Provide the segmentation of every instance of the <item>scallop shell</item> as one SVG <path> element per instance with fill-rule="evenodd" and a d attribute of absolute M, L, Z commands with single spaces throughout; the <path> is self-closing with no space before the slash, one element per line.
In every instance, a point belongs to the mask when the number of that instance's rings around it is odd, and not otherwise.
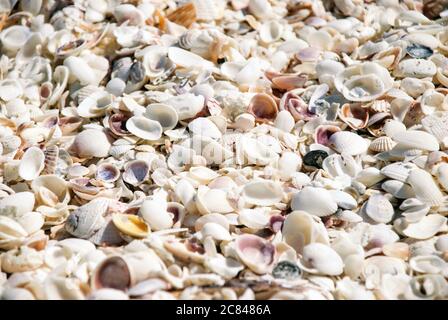
<path fill-rule="evenodd" d="M 371 150 L 375 152 L 386 152 L 392 150 L 397 143 L 391 138 L 387 136 L 383 136 L 375 139 L 370 143 L 369 148 Z"/>

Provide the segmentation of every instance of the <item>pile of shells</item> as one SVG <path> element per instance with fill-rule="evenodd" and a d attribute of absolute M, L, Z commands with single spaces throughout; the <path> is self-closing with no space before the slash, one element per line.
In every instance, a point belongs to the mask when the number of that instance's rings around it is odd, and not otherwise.
<path fill-rule="evenodd" d="M 400 0 L 181 0 L 83 0 L 63 1 L 41 0 L 1 0 L 0 13 L 0 298 L 8 299 L 448 299 L 448 11 L 442 1 Z"/>

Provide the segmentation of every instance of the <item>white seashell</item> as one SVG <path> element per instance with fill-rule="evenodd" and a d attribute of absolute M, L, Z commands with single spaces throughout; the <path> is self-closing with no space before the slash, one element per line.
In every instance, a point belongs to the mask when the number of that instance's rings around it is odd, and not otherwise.
<path fill-rule="evenodd" d="M 372 288 L 377 287 L 380 285 L 382 277 L 389 274 L 394 275 L 404 275 L 406 271 L 406 263 L 402 260 L 398 258 L 393 257 L 379 256 L 373 256 L 365 260 L 364 267 L 362 271 L 363 278 L 365 279 L 367 288 Z"/>
<path fill-rule="evenodd" d="M 18 25 L 13 25 L 3 30 L 0 35 L 0 39 L 2 44 L 2 48 L 4 48 L 6 52 L 8 52 L 12 54 L 15 53 L 24 46 L 26 42 L 31 35 L 31 32 L 29 28 L 24 26 Z"/>
<path fill-rule="evenodd" d="M 129 296 L 123 292 L 124 291 L 108 288 L 104 288 L 102 289 L 93 291 L 87 298 L 89 300 L 128 300 Z"/>
<path fill-rule="evenodd" d="M 360 165 L 355 161 L 353 157 L 347 154 L 343 153 L 344 154 L 334 154 L 329 156 L 325 158 L 322 164 L 322 168 L 331 176 L 334 178 L 339 177 L 347 176 L 351 177 L 355 177 L 360 170 Z"/>
<path fill-rule="evenodd" d="M 403 234 L 411 238 L 422 240 L 431 238 L 432 237 L 439 232 L 442 228 L 446 226 L 447 218 L 444 217 L 438 214 L 429 214 L 431 215 L 424 216 L 419 222 L 408 224 L 409 225 L 403 229 Z"/>
<path fill-rule="evenodd" d="M 72 147 L 71 147 L 78 156 L 84 158 L 88 158 L 95 157 L 102 158 L 107 156 L 111 145 L 106 135 L 102 131 L 94 129 L 88 129 L 81 132 L 76 136 L 74 141 Z"/>
<path fill-rule="evenodd" d="M 43 215 L 37 212 L 29 212 L 24 214 L 19 218 L 17 220 L 22 226 L 26 231 L 28 234 L 32 234 L 40 230 L 43 226 L 45 221 Z"/>
<path fill-rule="evenodd" d="M 256 139 L 250 138 L 247 136 L 242 136 L 238 145 L 237 143 L 237 148 L 241 148 L 241 152 L 245 158 L 248 164 L 253 164 L 266 165 L 272 163 L 278 159 L 278 154 L 264 144 L 260 141 Z"/>
<path fill-rule="evenodd" d="M 445 112 L 440 112 L 436 111 L 422 119 L 421 123 L 424 129 L 431 134 L 440 142 L 444 141 L 445 138 L 448 137 L 448 118 Z"/>
<path fill-rule="evenodd" d="M 436 249 L 439 251 L 443 252 L 447 252 L 448 250 L 448 235 L 442 235 L 438 237 L 436 242 L 435 245 Z"/>
<path fill-rule="evenodd" d="M 23 89 L 21 85 L 17 80 L 13 79 L 5 79 L 0 81 L 0 98 L 5 101 L 10 101 L 19 97 L 23 95 Z"/>
<path fill-rule="evenodd" d="M 111 105 L 112 101 L 112 95 L 105 91 L 99 90 L 101 91 L 96 91 L 90 95 L 84 98 L 77 108 L 78 115 L 84 118 L 92 118 L 102 116 L 104 115 Z"/>
<path fill-rule="evenodd" d="M 227 228 L 225 228 L 221 225 L 217 223 L 212 222 L 208 222 L 204 224 L 199 232 L 201 239 L 205 239 L 206 237 L 210 237 L 217 241 L 229 241 L 233 240 Z"/>
<path fill-rule="evenodd" d="M 322 222 L 311 215 L 304 211 L 292 211 L 286 218 L 283 224 L 282 234 L 285 242 L 294 248 L 298 253 L 302 253 L 305 246 L 311 243 L 321 243 L 329 246 L 329 239 L 327 231 Z"/>
<path fill-rule="evenodd" d="M 234 211 L 234 208 L 231 204 L 227 198 L 227 195 L 225 191 L 218 189 L 211 189 L 207 187 L 203 186 L 199 186 L 196 197 L 196 205 L 198 209 L 201 214 L 208 214 L 213 212 L 218 213 L 229 213 Z"/>
<path fill-rule="evenodd" d="M 431 151 L 435 151 L 439 150 L 439 144 L 436 138 L 427 132 L 414 130 L 408 130 L 404 132 L 399 132 L 393 135 L 392 138 L 393 140 L 410 149 L 419 149 Z"/>
<path fill-rule="evenodd" d="M 173 224 L 173 219 L 169 212 L 167 211 L 168 207 L 166 201 L 162 201 L 158 199 L 154 200 L 145 200 L 142 204 L 139 210 L 139 213 L 141 216 L 150 227 L 154 231 L 163 230 L 171 228 Z"/>
<path fill-rule="evenodd" d="M 218 174 L 214 171 L 206 167 L 200 166 L 196 167 L 194 167 L 190 168 L 189 173 L 190 176 L 194 179 L 198 181 L 203 184 L 207 184 L 218 177 L 219 177 L 219 174 Z"/>
<path fill-rule="evenodd" d="M 80 207 L 70 214 L 67 220 L 65 225 L 65 229 L 71 234 L 76 237 L 80 238 L 85 239 L 89 238 L 105 224 L 104 216 L 108 208 L 109 204 L 109 200 L 102 198 L 98 198 L 93 200 L 87 204 Z"/>
<path fill-rule="evenodd" d="M 45 164 L 45 157 L 44 153 L 40 148 L 36 147 L 31 147 L 27 149 L 22 158 L 19 167 L 19 176 L 23 179 L 29 181 L 35 179 L 41 173 L 44 168 Z"/>
<path fill-rule="evenodd" d="M 168 50 L 168 56 L 170 60 L 178 66 L 185 68 L 209 69 L 214 68 L 214 64 L 209 61 L 204 59 L 200 56 L 186 50 L 176 47 L 170 47 Z"/>
<path fill-rule="evenodd" d="M 185 93 L 187 94 L 183 94 L 175 96 L 163 101 L 165 103 L 172 106 L 176 110 L 178 114 L 179 120 L 183 120 L 194 117 L 197 113 L 201 111 L 204 106 L 205 100 L 202 95 L 196 95 L 189 93 Z"/>
<path fill-rule="evenodd" d="M 438 256 L 434 255 L 422 255 L 420 256 L 416 256 L 411 258 L 409 262 L 411 269 L 417 272 L 422 273 L 436 274 L 444 272 L 448 266 L 446 262 Z"/>
<path fill-rule="evenodd" d="M 297 193 L 293 194 L 291 202 L 291 206 L 292 210 L 302 210 L 316 216 L 321 217 L 327 216 L 335 213 L 338 207 L 337 204 L 332 197 L 331 193 L 327 190 L 323 188 L 306 187 Z"/>
<path fill-rule="evenodd" d="M 356 175 L 355 180 L 363 184 L 367 187 L 369 187 L 383 180 L 385 177 L 381 172 L 380 170 L 374 167 L 370 167 L 362 170 Z"/>
<path fill-rule="evenodd" d="M 349 210 L 357 207 L 357 201 L 349 194 L 345 192 L 338 190 L 329 190 L 329 192 L 334 201 L 337 203 L 338 207 Z"/>
<path fill-rule="evenodd" d="M 261 41 L 268 44 L 276 41 L 280 39 L 282 35 L 283 31 L 283 25 L 278 22 L 274 20 L 271 21 L 267 22 L 266 22 L 262 24 L 259 30 L 259 34 L 260 38 Z"/>
<path fill-rule="evenodd" d="M 375 194 L 370 197 L 366 203 L 363 208 L 363 212 L 374 221 L 378 223 L 387 223 L 391 221 L 394 214 L 394 209 L 392 205 L 387 198 L 383 195 Z"/>
<path fill-rule="evenodd" d="M 238 257 L 246 266 L 256 273 L 260 274 L 264 274 L 270 271 L 274 262 L 274 259 L 276 250 L 274 246 L 269 242 L 260 237 L 253 235 L 247 234 L 237 236 L 235 243 L 235 250 Z"/>
<path fill-rule="evenodd" d="M 6 209 L 6 208 L 10 207 L 14 210 L 16 215 L 20 216 L 29 212 L 33 211 L 35 203 L 35 198 L 33 193 L 29 192 L 20 192 L 13 194 L 0 199 L 0 210 Z"/>
<path fill-rule="evenodd" d="M 215 139 L 220 139 L 222 135 L 221 131 L 218 128 L 215 123 L 208 119 L 206 118 L 200 117 L 195 119 L 188 124 L 188 129 L 195 134 L 198 135 L 209 137 Z"/>
<path fill-rule="evenodd" d="M 432 61 L 423 59 L 405 59 L 400 62 L 397 67 L 394 71 L 394 74 L 399 77 L 403 77 L 422 78 L 431 77 L 435 75 L 437 71 L 436 65 Z"/>
<path fill-rule="evenodd" d="M 269 224 L 269 216 L 264 213 L 263 211 L 254 209 L 243 209 L 243 210 L 239 212 L 238 219 L 239 223 L 248 227 L 256 230 L 266 228 Z"/>
<path fill-rule="evenodd" d="M 148 118 L 155 121 L 159 122 L 162 127 L 163 131 L 168 130 L 175 128 L 178 122 L 178 115 L 175 109 L 171 106 L 166 104 L 155 103 L 147 106 L 146 110 L 144 115 Z"/>
<path fill-rule="evenodd" d="M 142 116 L 132 116 L 126 123 L 126 129 L 134 135 L 141 139 L 153 141 L 154 140 L 158 140 L 162 136 L 163 130 L 161 124 L 157 121 L 152 120 Z"/>
<path fill-rule="evenodd" d="M 281 178 L 283 180 L 287 181 L 292 178 L 290 173 L 296 173 L 300 171 L 303 162 L 301 157 L 296 153 L 292 152 L 283 152 L 278 162 L 278 167 Z"/>
<path fill-rule="evenodd" d="M 396 198 L 401 199 L 406 199 L 411 198 L 415 196 L 415 194 L 411 186 L 410 185 L 400 181 L 394 180 L 389 180 L 384 182 L 381 186 L 382 189 L 387 192 L 391 194 Z"/>
<path fill-rule="evenodd" d="M 305 246 L 303 250 L 303 257 L 300 261 L 302 265 L 307 272 L 335 276 L 341 274 L 343 271 L 344 264 L 341 258 L 335 250 L 328 246 L 320 243 L 312 243 Z"/>
<path fill-rule="evenodd" d="M 417 168 L 417 166 L 410 162 L 406 163 L 400 162 L 395 162 L 397 163 L 393 163 L 386 166 L 381 169 L 381 173 L 385 176 L 402 182 L 406 182 L 408 178 L 409 174 L 413 169 Z"/>
<path fill-rule="evenodd" d="M 285 110 L 280 110 L 282 111 L 279 111 L 276 118 L 274 122 L 274 124 L 277 128 L 286 132 L 290 132 L 293 128 L 295 124 L 294 118 L 293 117 L 289 111 Z"/>
<path fill-rule="evenodd" d="M 344 131 L 340 131 L 332 134 L 329 139 L 330 146 L 335 150 L 340 153 L 345 153 L 349 155 L 358 155 L 366 152 L 369 146 L 369 142 L 360 136 L 352 132 Z"/>
<path fill-rule="evenodd" d="M 263 206 L 271 206 L 281 201 L 283 197 L 283 192 L 279 184 L 272 181 L 266 180 L 260 180 L 251 182 L 245 185 L 242 190 L 242 195 L 246 203 L 254 205 Z"/>
<path fill-rule="evenodd" d="M 393 82 L 387 69 L 373 62 L 367 62 L 356 65 L 350 66 L 336 76 L 334 83 L 337 90 L 342 93 L 347 100 L 354 101 L 370 101 L 379 97 L 392 87 Z"/>
<path fill-rule="evenodd" d="M 429 173 L 421 169 L 417 168 L 410 171 L 407 181 L 411 186 L 415 192 L 416 198 L 432 206 L 436 206 L 441 204 L 444 200 L 444 197 L 442 193 L 433 178 Z"/>
<path fill-rule="evenodd" d="M 386 152 L 392 150 L 397 143 L 393 141 L 393 139 L 387 136 L 383 136 L 375 139 L 370 143 L 369 148 L 371 150 L 375 152 Z"/>

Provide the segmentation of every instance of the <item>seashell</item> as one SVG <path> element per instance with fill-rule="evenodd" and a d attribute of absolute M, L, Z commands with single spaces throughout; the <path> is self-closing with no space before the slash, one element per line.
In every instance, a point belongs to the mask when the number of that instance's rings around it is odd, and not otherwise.
<path fill-rule="evenodd" d="M 424 117 L 421 121 L 423 128 L 432 135 L 441 143 L 448 135 L 448 131 L 447 127 L 448 119 L 444 114 L 444 113 L 436 111 L 430 115 Z"/>
<path fill-rule="evenodd" d="M 337 155 L 339 154 L 335 154 L 330 156 L 326 157 L 322 164 L 322 167 L 330 176 L 335 177 L 347 175 L 351 177 L 355 177 L 360 169 L 359 165 L 356 162 L 353 157 L 346 154 Z"/>
<path fill-rule="evenodd" d="M 411 130 L 400 132 L 393 135 L 393 140 L 409 148 L 422 149 L 422 150 L 435 151 L 439 150 L 439 144 L 436 138 L 430 134 L 423 131 Z"/>
<path fill-rule="evenodd" d="M 404 261 L 398 258 L 393 257 L 379 256 L 374 256 L 366 259 L 364 263 L 364 267 L 362 271 L 362 275 L 365 279 L 367 288 L 371 287 L 375 287 L 379 285 L 381 278 L 389 274 L 394 275 L 398 275 L 405 274 L 406 270 L 406 265 Z"/>
<path fill-rule="evenodd" d="M 248 227 L 255 230 L 260 229 L 262 229 L 269 225 L 270 220 L 266 214 L 259 210 L 251 209 L 243 209 L 239 214 L 238 219 L 239 223 Z"/>
<path fill-rule="evenodd" d="M 393 141 L 391 137 L 386 136 L 382 136 L 375 139 L 370 143 L 369 148 L 371 150 L 375 152 L 385 152 L 389 151 L 393 149 L 397 143 Z"/>
<path fill-rule="evenodd" d="M 154 231 L 162 230 L 171 228 L 173 224 L 173 219 L 172 215 L 168 212 L 167 203 L 164 201 L 157 199 L 152 200 L 145 200 L 142 204 L 139 210 L 139 214 L 148 225 Z"/>
<path fill-rule="evenodd" d="M 280 261 L 274 268 L 272 272 L 273 277 L 278 279 L 293 280 L 294 280 L 301 277 L 303 272 L 302 271 L 299 267 L 299 266 L 292 262 L 285 260 L 284 261 Z"/>
<path fill-rule="evenodd" d="M 384 182 L 381 186 L 382 189 L 387 192 L 393 195 L 395 198 L 400 199 L 406 199 L 411 198 L 415 196 L 415 194 L 411 186 L 403 182 L 395 180 L 389 180 Z"/>
<path fill-rule="evenodd" d="M 310 243 L 303 248 L 303 256 L 301 260 L 300 259 L 301 267 L 306 271 L 312 273 L 316 273 L 326 275 L 340 275 L 343 271 L 344 264 L 340 256 L 330 247 L 321 243 Z"/>
<path fill-rule="evenodd" d="M 413 98 L 416 98 L 423 94 L 426 90 L 433 89 L 434 89 L 434 84 L 432 84 L 432 82 L 421 79 L 420 79 L 408 77 L 403 79 L 402 79 L 400 83 L 400 88 Z"/>
<path fill-rule="evenodd" d="M 31 187 L 33 191 L 36 195 L 39 194 L 41 188 L 43 187 L 47 189 L 52 193 L 57 196 L 59 203 L 67 204 L 70 200 L 70 194 L 66 182 L 61 178 L 55 175 L 42 175 L 34 179 L 31 183 Z"/>
<path fill-rule="evenodd" d="M 351 155 L 358 155 L 366 152 L 370 144 L 366 140 L 354 133 L 345 131 L 339 131 L 341 132 L 336 132 L 330 136 L 329 141 L 330 146 L 335 150 L 340 153 L 345 153 Z"/>
<path fill-rule="evenodd" d="M 196 15 L 196 7 L 194 2 L 190 2 L 192 3 L 187 3 L 179 7 L 168 15 L 167 17 L 170 21 L 188 28 L 189 27 L 195 22 L 197 18 Z"/>
<path fill-rule="evenodd" d="M 145 182 L 146 181 L 150 170 L 149 165 L 146 161 L 142 160 L 135 160 L 130 162 L 126 163 L 123 174 L 123 180 L 128 183 L 135 186 L 139 185 Z"/>
<path fill-rule="evenodd" d="M 162 127 L 164 131 L 172 129 L 176 127 L 178 120 L 178 115 L 176 111 L 172 106 L 164 104 L 151 104 L 147 106 L 146 110 L 144 115 L 148 118 L 155 121 L 159 122 Z"/>
<path fill-rule="evenodd" d="M 31 271 L 36 269 L 40 267 L 43 263 L 43 251 L 36 251 L 35 249 L 24 246 L 19 249 L 14 249 L 7 252 L 2 255 L 1 259 L 2 271 L 10 273 Z"/>
<path fill-rule="evenodd" d="M 267 22 L 266 22 L 261 25 L 259 31 L 259 36 L 261 41 L 268 44 L 276 41 L 280 39 L 283 33 L 283 25 L 278 22 L 274 20 L 271 21 Z"/>
<path fill-rule="evenodd" d="M 392 87 L 392 80 L 387 69 L 375 63 L 370 62 L 366 62 L 361 64 L 349 67 L 337 75 L 334 81 L 336 89 L 343 94 L 346 99 L 352 101 L 369 101 L 377 99 Z"/>
<path fill-rule="evenodd" d="M 90 158 L 95 157 L 102 158 L 107 156 L 111 145 L 106 136 L 102 131 L 93 129 L 88 129 L 83 131 L 76 135 L 75 139 L 71 148 L 75 152 L 77 156 L 84 158 Z"/>
<path fill-rule="evenodd" d="M 186 68 L 210 69 L 211 69 L 215 66 L 209 61 L 204 59 L 200 56 L 186 50 L 176 47 L 170 47 L 168 50 L 168 57 L 176 66 Z"/>
<path fill-rule="evenodd" d="M 265 206 L 271 206 L 281 201 L 283 197 L 283 192 L 278 184 L 274 182 L 266 180 L 260 180 L 251 182 L 245 185 L 242 190 L 242 195 L 246 203 L 254 205 Z"/>
<path fill-rule="evenodd" d="M 98 198 L 80 207 L 71 213 L 66 222 L 65 227 L 66 231 L 74 236 L 79 238 L 86 239 L 90 237 L 105 224 L 104 216 L 108 208 L 109 204 L 109 200 L 102 198 Z"/>
<path fill-rule="evenodd" d="M 41 213 L 33 212 L 29 212 L 24 214 L 19 218 L 17 220 L 29 235 L 39 231 L 42 227 L 44 224 L 44 218 Z"/>
<path fill-rule="evenodd" d="M 273 98 L 267 94 L 261 93 L 257 93 L 259 94 L 254 95 L 251 100 L 248 107 L 248 111 L 255 116 L 256 120 L 262 122 L 271 121 L 275 120 L 278 112 L 277 105 Z"/>
<path fill-rule="evenodd" d="M 381 172 L 381 171 L 376 168 L 372 167 L 369 167 L 359 171 L 355 178 L 355 180 L 363 184 L 367 187 L 369 187 L 379 182 L 385 178 L 385 177 Z"/>
<path fill-rule="evenodd" d="M 409 175 L 406 182 L 410 184 L 414 191 L 417 199 L 432 206 L 436 206 L 442 203 L 444 198 L 442 193 L 438 187 L 436 183 L 432 177 L 429 173 L 419 168 L 416 168 L 409 172 Z"/>
<path fill-rule="evenodd" d="M 254 235 L 244 234 L 246 235 L 240 235 L 236 238 L 235 243 L 235 250 L 238 257 L 242 262 L 254 272 L 260 274 L 264 274 L 269 272 L 273 266 L 276 250 L 273 245 L 262 238 Z"/>
<path fill-rule="evenodd" d="M 363 212 L 370 218 L 374 221 L 378 223 L 388 223 L 391 221 L 394 214 L 394 209 L 392 205 L 388 199 L 383 195 L 379 194 L 375 194 L 370 197 L 366 203 L 363 208 Z"/>
<path fill-rule="evenodd" d="M 431 77 L 435 75 L 437 71 L 435 64 L 432 61 L 423 59 L 405 59 L 400 62 L 397 67 L 394 71 L 395 76 L 404 78 L 407 77 L 422 78 Z"/>
<path fill-rule="evenodd" d="M 152 120 L 142 116 L 132 116 L 126 123 L 126 129 L 131 133 L 139 138 L 146 140 L 158 140 L 162 135 L 163 129 L 160 123 L 157 121 Z"/>
<path fill-rule="evenodd" d="M 89 54 L 82 57 L 68 56 L 64 61 L 64 66 L 68 68 L 70 76 L 69 77 L 69 83 L 77 80 L 83 85 L 92 85 L 97 86 L 107 73 L 109 65 L 108 60 L 103 57 L 98 56 L 93 54 Z"/>
<path fill-rule="evenodd" d="M 283 95 L 279 105 L 281 110 L 285 110 L 290 112 L 293 117 L 295 121 L 304 120 L 309 120 L 315 117 L 316 115 L 309 111 L 308 106 L 303 100 L 302 98 L 291 92 L 288 92 Z"/>
<path fill-rule="evenodd" d="M 129 298 L 127 294 L 126 294 L 122 291 L 114 289 L 107 288 L 103 288 L 105 289 L 96 290 L 90 294 L 87 298 L 87 300 L 128 300 Z"/>
<path fill-rule="evenodd" d="M 248 164 L 253 164 L 266 165 L 275 162 L 278 158 L 278 154 L 257 139 L 254 139 L 247 136 L 242 136 L 237 147 L 240 147 L 244 157 Z"/>
<path fill-rule="evenodd" d="M 188 128 L 190 132 L 192 132 L 197 135 L 209 137 L 213 139 L 219 139 L 223 136 L 221 132 L 218 128 L 212 121 L 207 118 L 200 117 L 195 119 L 188 124 Z"/>
<path fill-rule="evenodd" d="M 199 186 L 196 197 L 196 204 L 197 208 L 201 214 L 208 214 L 212 212 L 221 213 L 229 213 L 234 211 L 234 208 L 228 199 L 225 191 L 218 189 L 211 189 L 207 187 L 203 186 Z"/>
<path fill-rule="evenodd" d="M 35 203 L 35 197 L 33 193 L 29 192 L 18 192 L 5 197 L 0 200 L 0 211 L 9 208 L 13 208 L 13 210 L 17 216 L 21 216 L 29 212 L 33 211 Z"/>
<path fill-rule="evenodd" d="M 148 227 L 143 220 L 139 217 L 135 215 L 127 214 L 121 214 L 117 213 L 113 215 L 112 220 L 115 227 L 121 232 L 132 237 L 139 238 L 145 238 L 149 233 Z"/>
<path fill-rule="evenodd" d="M 4 289 L 1 296 L 2 300 L 36 300 L 33 294 L 28 290 L 23 288 L 9 287 Z"/>
<path fill-rule="evenodd" d="M 294 248 L 298 253 L 302 253 L 305 246 L 311 243 L 320 243 L 328 245 L 329 241 L 328 235 L 324 225 L 321 221 L 316 219 L 311 215 L 304 211 L 294 211 L 289 214 L 283 224 L 282 234 L 285 242 Z"/>
<path fill-rule="evenodd" d="M 92 93 L 92 94 L 84 98 L 77 108 L 78 115 L 84 118 L 93 118 L 98 117 L 104 115 L 109 108 L 110 108 L 113 101 L 112 95 L 105 91 L 100 90 Z"/>
<path fill-rule="evenodd" d="M 442 252 L 446 252 L 448 247 L 448 236 L 446 235 L 442 235 L 438 237 L 436 242 L 435 245 L 435 246 L 437 250 Z"/>
<path fill-rule="evenodd" d="M 186 93 L 172 97 L 163 102 L 175 108 L 178 114 L 179 120 L 183 120 L 188 119 L 193 117 L 203 109 L 205 101 L 204 97 L 201 95 L 194 95 L 190 93 Z"/>
<path fill-rule="evenodd" d="M 315 130 L 314 138 L 316 142 L 317 143 L 326 146 L 330 145 L 329 144 L 329 138 L 336 132 L 341 131 L 341 130 L 338 126 L 328 125 L 319 125 Z"/>
<path fill-rule="evenodd" d="M 218 223 L 208 222 L 204 224 L 199 232 L 200 239 L 204 239 L 208 237 L 210 237 L 214 240 L 219 241 L 231 241 L 232 239 L 228 230 Z"/>
<path fill-rule="evenodd" d="M 140 25 L 144 23 L 144 18 L 143 13 L 134 6 L 129 4 L 123 4 L 116 6 L 113 11 L 113 14 L 118 23 L 121 24 L 127 21 L 129 25 Z"/>
<path fill-rule="evenodd" d="M 443 277 L 439 275 L 434 275 L 428 274 L 415 277 L 410 280 L 408 289 L 404 294 L 407 299 L 412 300 L 420 299 L 423 300 L 433 300 L 439 297 L 444 296 L 447 289 L 447 285 L 446 281 Z"/>
<path fill-rule="evenodd" d="M 431 214 L 426 216 L 425 216 L 419 221 L 415 223 L 410 223 L 403 229 L 402 233 L 408 237 L 421 240 L 428 239 L 432 237 L 440 231 L 446 224 L 446 218 L 438 214 Z"/>
<path fill-rule="evenodd" d="M 446 262 L 438 256 L 434 255 L 423 255 L 421 256 L 415 256 L 410 259 L 409 264 L 412 270 L 416 272 L 422 273 L 437 274 L 442 272 L 446 267 Z"/>
<path fill-rule="evenodd" d="M 363 128 L 367 125 L 369 118 L 369 114 L 365 108 L 362 108 L 361 104 L 344 104 L 339 110 L 339 116 L 341 120 L 347 124 L 353 129 L 355 130 Z"/>
<path fill-rule="evenodd" d="M 353 209 L 357 207 L 357 201 L 349 194 L 345 192 L 338 190 L 329 190 L 334 201 L 337 203 L 338 207 L 345 209 Z"/>
<path fill-rule="evenodd" d="M 19 25 L 15 25 L 9 27 L 2 31 L 0 35 L 0 39 L 2 44 L 2 48 L 8 53 L 13 54 L 20 50 L 24 46 L 28 39 L 31 35 L 30 29 L 24 26 Z"/>
<path fill-rule="evenodd" d="M 291 173 L 297 172 L 301 170 L 302 164 L 302 158 L 297 154 L 293 152 L 284 152 L 281 156 L 278 162 L 278 167 L 281 178 L 282 179 L 286 181 L 290 179 Z"/>
<path fill-rule="evenodd" d="M 194 167 L 190 168 L 189 173 L 192 178 L 198 181 L 203 184 L 207 184 L 218 177 L 220 176 L 214 171 L 206 167 L 200 166 L 196 167 Z"/>
<path fill-rule="evenodd" d="M 396 243 L 387 244 L 382 247 L 383 254 L 387 256 L 399 258 L 403 260 L 407 260 L 409 256 L 410 252 L 409 251 L 409 245 L 405 243 L 400 242 L 396 242 Z"/>
<path fill-rule="evenodd" d="M 292 116 L 288 111 L 284 110 L 281 110 L 277 115 L 274 122 L 275 127 L 286 132 L 290 132 L 293 128 L 295 124 L 294 118 Z"/>
<path fill-rule="evenodd" d="M 292 195 L 291 204 L 291 210 L 302 210 L 316 216 L 321 217 L 327 216 L 335 213 L 338 207 L 336 202 L 333 199 L 330 193 L 326 189 L 322 188 L 309 187 L 305 187 L 300 191 Z"/>
<path fill-rule="evenodd" d="M 102 163 L 97 167 L 96 172 L 96 179 L 101 180 L 107 182 L 115 182 L 120 176 L 120 170 L 114 165 L 110 163 Z"/>
<path fill-rule="evenodd" d="M 317 169 L 321 169 L 322 167 L 323 162 L 326 157 L 328 157 L 328 153 L 322 150 L 315 150 L 308 152 L 303 158 L 303 164 L 308 167 L 312 167 Z"/>
<path fill-rule="evenodd" d="M 24 154 L 21 160 L 19 167 L 19 176 L 23 179 L 29 181 L 35 179 L 41 173 L 44 168 L 45 164 L 45 155 L 43 151 L 39 148 L 35 147 L 30 147 Z"/>
<path fill-rule="evenodd" d="M 406 48 L 407 53 L 413 58 L 418 59 L 426 59 L 433 55 L 433 50 L 430 48 L 426 46 L 419 44 L 417 44 L 413 43 Z"/>

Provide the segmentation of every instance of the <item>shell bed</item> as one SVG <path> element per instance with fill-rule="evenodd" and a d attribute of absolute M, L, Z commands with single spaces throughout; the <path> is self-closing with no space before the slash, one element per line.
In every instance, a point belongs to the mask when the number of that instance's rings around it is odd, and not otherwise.
<path fill-rule="evenodd" d="M 448 0 L 183 0 L 0 0 L 0 299 L 8 299 L 366 299 L 448 299 Z"/>

